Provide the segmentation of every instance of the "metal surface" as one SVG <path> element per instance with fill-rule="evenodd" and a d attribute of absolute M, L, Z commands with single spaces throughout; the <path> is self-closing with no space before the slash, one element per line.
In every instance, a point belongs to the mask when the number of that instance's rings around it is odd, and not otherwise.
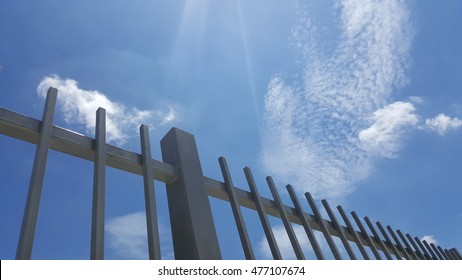
<path fill-rule="evenodd" d="M 281 219 L 285 228 L 293 249 L 298 260 L 303 260 L 305 259 L 304 255 L 297 238 L 290 222 L 288 219 L 286 214 L 283 208 L 283 204 L 280 197 L 273 180 L 269 175 L 267 178 L 266 176 L 267 183 L 269 187 L 275 202 L 280 214 Z"/>
<path fill-rule="evenodd" d="M 333 240 L 331 235 L 328 230 L 320 213 L 310 193 L 306 191 L 305 196 L 313 212 L 313 213 L 321 227 L 321 231 L 322 231 L 327 242 L 333 254 L 335 259 L 339 260 L 343 259 L 342 258 Z"/>
<path fill-rule="evenodd" d="M 377 221 L 376 224 L 380 231 L 384 237 L 386 241 L 386 246 L 391 249 L 397 260 L 402 260 L 402 258 L 395 246 L 392 242 L 388 235 L 383 227 L 380 222 Z"/>
<path fill-rule="evenodd" d="M 266 215 L 266 211 L 264 207 L 262 202 L 252 174 L 250 168 L 246 167 L 245 166 L 244 171 L 245 175 L 254 200 L 255 201 L 256 209 L 258 213 L 268 243 L 274 260 L 281 260 L 282 257 L 270 225 L 268 219 Z"/>
<path fill-rule="evenodd" d="M 407 260 L 411 260 L 411 256 L 407 253 L 406 249 L 401 245 L 401 243 L 392 229 L 388 224 L 387 229 L 394 240 L 398 248 L 403 255 Z"/>
<path fill-rule="evenodd" d="M 398 229 L 398 233 L 407 248 L 402 247 L 399 240 L 389 226 L 387 228 L 396 245 L 392 242 L 381 225 L 376 223 L 387 242 L 382 241 L 371 222 L 366 219 L 375 238 L 370 237 L 353 211 L 352 215 L 361 231 L 355 231 L 341 207 L 337 206 L 346 226 L 340 225 L 326 200 L 322 202 L 331 220 L 323 219 L 309 193 L 305 195 L 315 215 L 304 212 L 291 186 L 286 186 L 295 208 L 282 204 L 279 194 L 271 178 L 267 178 L 274 200 L 260 197 L 249 168 L 244 169 L 251 192 L 235 187 L 224 159 L 219 159 L 225 183 L 203 176 L 197 149 L 192 135 L 174 127 L 161 141 L 163 162 L 152 159 L 147 126 L 140 126 L 141 154 L 106 144 L 105 133 L 104 109 L 98 109 L 95 139 L 52 125 L 57 89 L 49 88 L 42 121 L 0 108 L 0 133 L 21 140 L 36 144 L 37 147 L 16 257 L 18 259 L 30 259 L 36 224 L 48 150 L 51 149 L 94 162 L 94 184 L 91 249 L 90 259 L 104 259 L 104 204 L 105 170 L 106 166 L 143 176 L 144 182 L 149 259 L 160 259 L 159 233 L 155 201 L 154 179 L 167 183 L 167 193 L 175 255 L 176 259 L 220 259 L 221 255 L 208 197 L 213 197 L 230 202 L 247 259 L 255 259 L 241 211 L 241 206 L 258 211 L 274 259 L 280 259 L 281 255 L 273 234 L 267 215 L 282 219 L 298 259 L 304 258 L 303 254 L 292 227 L 292 223 L 300 224 L 304 227 L 317 258 L 325 259 L 313 230 L 322 231 L 336 259 L 342 259 L 332 237 L 340 237 L 350 257 L 355 258 L 349 242 L 354 240 L 365 259 L 369 258 L 364 246 L 369 246 L 376 257 L 381 259 L 377 249 L 383 251 L 385 255 L 390 253 L 410 259 L 462 259 L 460 253 L 454 248 L 448 250 L 406 235 L 414 250 Z"/>
<path fill-rule="evenodd" d="M 420 259 L 425 259 L 425 257 L 420 250 L 412 238 L 409 234 L 404 235 L 407 237 L 410 243 L 414 249 L 417 255 Z"/>
<path fill-rule="evenodd" d="M 439 251 L 442 255 L 445 260 L 450 260 L 450 259 L 447 255 L 445 251 L 446 250 L 444 250 L 439 246 L 437 246 L 437 247 Z"/>
<path fill-rule="evenodd" d="M 365 260 L 369 260 L 370 258 L 368 254 L 360 240 L 358 235 L 345 212 L 341 206 L 339 205 L 338 204 L 337 208 L 345 223 L 349 232 L 353 235 L 355 243 L 356 243 L 362 255 Z"/>
<path fill-rule="evenodd" d="M 286 188 L 296 209 L 301 221 L 303 227 L 305 231 L 312 246 L 314 252 L 318 260 L 323 260 L 325 259 L 324 255 L 314 234 L 311 226 L 307 219 L 307 215 L 304 211 L 291 185 L 287 185 Z"/>
<path fill-rule="evenodd" d="M 420 248 L 421 251 L 423 255 L 426 259 L 431 260 L 432 258 L 422 243 L 419 238 L 415 237 L 414 238 L 414 239 L 416 243 Z"/>
<path fill-rule="evenodd" d="M 236 193 L 234 184 L 232 180 L 228 166 L 225 158 L 220 156 L 219 162 L 223 177 L 227 192 L 228 192 L 229 198 L 230 203 L 238 231 L 245 256 L 247 260 L 254 260 L 255 256 L 252 248 L 251 243 L 245 224 L 244 220 Z"/>
<path fill-rule="evenodd" d="M 438 257 L 439 260 L 443 260 L 445 259 L 438 249 L 434 244 L 435 243 L 431 243 L 430 245 L 431 247 Z"/>
<path fill-rule="evenodd" d="M 381 260 L 382 259 L 376 248 L 376 247 L 367 232 L 358 216 L 353 210 L 351 213 L 352 216 L 359 228 L 363 237 L 366 239 L 369 246 L 369 247 L 377 260 Z"/>
<path fill-rule="evenodd" d="M 55 126 L 52 126 L 50 144 L 49 148 L 72 156 L 91 161 L 94 161 L 95 156 L 94 147 L 94 139 L 66 129 Z M 41 125 L 41 121 L 1 108 L 0 109 L 0 133 L 21 140 L 34 144 L 38 144 L 41 136 L 40 129 Z M 107 144 L 106 147 L 106 162 L 107 166 L 138 175 L 143 175 L 142 166 L 142 160 L 140 154 Z M 154 179 L 164 182 L 173 182 L 176 178 L 176 171 L 175 167 L 167 163 L 153 159 Z"/>
<path fill-rule="evenodd" d="M 151 152 L 149 133 L 149 128 L 145 125 L 141 125 L 139 129 L 140 131 L 140 139 L 142 159 L 143 169 L 144 192 L 147 232 L 148 244 L 149 260 L 157 260 L 161 259 L 159 229 L 157 216 L 156 197 L 155 199 L 154 179 Z"/>
<path fill-rule="evenodd" d="M 342 227 L 341 227 L 327 201 L 328 200 L 321 200 L 322 203 L 331 221 L 338 232 L 341 240 L 350 258 L 350 259 L 355 260 L 357 259 L 346 237 Z"/>
<path fill-rule="evenodd" d="M 426 248 L 429 253 L 431 254 L 432 258 L 432 259 L 436 260 L 440 259 L 438 257 L 430 246 L 426 240 L 422 240 L 422 242 Z"/>
<path fill-rule="evenodd" d="M 39 131 L 40 133 L 36 149 L 27 198 L 24 213 L 19 239 L 16 255 L 16 259 L 31 259 L 32 249 L 35 233 L 36 226 L 43 183 L 48 152 L 50 144 L 52 125 L 55 110 L 57 94 L 57 89 L 53 88 L 49 88 L 47 93 L 44 110 L 41 123 L 39 127 Z"/>
<path fill-rule="evenodd" d="M 366 223 L 370 229 L 374 237 L 376 242 L 378 243 L 382 250 L 385 256 L 388 260 L 392 260 L 392 258 L 379 235 L 375 229 L 375 228 L 369 218 L 367 216 L 363 219 L 367 222 Z"/>
<path fill-rule="evenodd" d="M 419 258 L 418 256 L 412 248 L 407 241 L 405 237 L 399 229 L 398 228 L 397 232 L 403 242 L 405 247 L 407 251 L 413 259 L 418 260 Z"/>
<path fill-rule="evenodd" d="M 176 167 L 178 171 L 177 179 L 171 183 L 167 183 L 167 195 L 175 257 L 177 259 L 221 259 L 221 253 L 211 211 L 209 200 L 204 185 L 204 179 L 195 141 L 194 136 L 177 128 L 172 128 L 164 137 L 161 141 L 161 145 L 162 157 L 164 161 Z"/>
<path fill-rule="evenodd" d="M 454 248 L 450 249 L 450 250 L 456 258 L 458 260 L 462 260 L 462 256 L 460 252 L 459 252 L 457 248 Z"/>
<path fill-rule="evenodd" d="M 444 249 L 444 251 L 446 254 L 449 260 L 454 260 L 454 258 L 448 249 Z"/>
<path fill-rule="evenodd" d="M 92 209 L 91 243 L 90 255 L 90 259 L 95 260 L 100 260 L 104 259 L 104 231 L 105 209 L 105 178 L 106 156 L 106 111 L 102 108 L 98 108 L 96 115 L 95 142 L 95 150 L 94 171 L 93 186 Z"/>

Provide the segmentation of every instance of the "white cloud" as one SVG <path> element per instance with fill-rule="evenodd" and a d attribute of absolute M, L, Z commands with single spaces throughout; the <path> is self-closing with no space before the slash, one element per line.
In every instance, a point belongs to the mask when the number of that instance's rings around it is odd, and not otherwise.
<path fill-rule="evenodd" d="M 107 240 L 109 246 L 117 256 L 127 259 L 147 259 L 148 257 L 147 237 L 146 220 L 145 212 L 140 211 L 106 220 L 105 229 L 108 237 Z M 170 249 L 165 248 L 165 244 L 168 234 L 167 229 L 159 222 L 159 226 L 161 246 L 164 255 L 161 257 L 164 259 L 172 258 L 173 254 L 167 251 Z"/>
<path fill-rule="evenodd" d="M 360 1 L 347 0 L 335 2 L 339 17 L 339 27 L 323 37 L 327 32 L 324 27 L 322 34 L 316 23 L 317 19 L 308 10 L 302 15 L 298 25 L 293 29 L 293 40 L 302 53 L 304 71 L 299 82 L 287 84 L 277 76 L 270 82 L 265 100 L 265 109 L 261 159 L 266 170 L 278 180 L 293 184 L 296 189 L 301 192 L 309 191 L 316 197 L 323 197 L 331 199 L 340 198 L 354 189 L 354 184 L 367 177 L 377 156 L 391 156 L 399 145 L 399 137 L 391 136 L 389 132 L 401 131 L 406 125 L 414 122 L 412 113 L 404 103 L 398 103 L 388 108 L 393 90 L 407 82 L 406 67 L 409 57 L 408 53 L 413 37 L 413 32 L 408 9 L 402 1 Z M 407 122 L 402 123 L 396 119 L 393 128 L 380 123 L 382 118 L 391 117 L 393 113 L 409 113 Z M 383 144 L 388 144 L 388 153 L 378 155 L 376 147 Z M 332 33 L 340 31 L 336 42 L 332 42 Z M 382 136 L 381 140 L 374 142 L 373 135 Z M 363 140 L 359 139 L 359 134 L 365 130 L 362 135 Z M 388 143 L 386 137 L 391 138 Z"/>
<path fill-rule="evenodd" d="M 387 158 L 395 157 L 397 151 L 399 150 L 402 143 L 402 138 L 404 134 L 409 127 L 413 127 L 417 124 L 419 119 L 415 113 L 414 115 L 415 108 L 411 103 L 403 102 L 396 102 L 374 112 L 372 117 L 373 123 L 371 126 L 366 129 L 360 131 L 359 138 L 364 149 L 366 151 L 372 154 Z"/>
<path fill-rule="evenodd" d="M 429 244 L 433 243 L 434 245 L 438 245 L 438 241 L 435 239 L 433 235 L 428 235 L 424 236 L 419 240 L 424 241 L 424 240 Z"/>
<path fill-rule="evenodd" d="M 430 119 L 426 119 L 425 123 L 428 128 L 435 131 L 439 134 L 441 135 L 445 135 L 449 130 L 453 130 L 458 128 L 462 126 L 462 120 L 461 120 L 456 117 L 452 118 L 452 119 L 444 114 L 441 113 L 434 118 Z"/>
<path fill-rule="evenodd" d="M 44 78 L 37 87 L 37 91 L 40 97 L 45 97 L 49 87 L 54 87 L 58 89 L 58 103 L 64 115 L 65 121 L 70 124 L 79 124 L 84 126 L 87 132 L 93 133 L 95 128 L 96 110 L 101 107 L 106 109 L 106 118 L 107 140 L 112 141 L 118 144 L 123 144 L 129 139 L 131 135 L 137 135 L 138 128 L 141 124 L 145 124 L 149 125 L 153 128 L 173 122 L 176 118 L 176 111 L 170 106 L 168 113 L 161 110 L 140 110 L 136 108 L 128 108 L 121 104 L 110 100 L 107 96 L 100 92 L 93 90 L 85 90 L 78 87 L 77 81 L 70 79 L 62 79 L 56 75 L 52 75 Z"/>

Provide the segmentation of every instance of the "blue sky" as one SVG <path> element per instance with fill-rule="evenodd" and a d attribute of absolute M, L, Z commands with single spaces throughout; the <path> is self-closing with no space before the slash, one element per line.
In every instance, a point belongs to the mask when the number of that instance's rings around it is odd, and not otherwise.
<path fill-rule="evenodd" d="M 341 203 L 346 209 L 420 237 L 429 236 L 444 248 L 462 248 L 462 158 L 462 94 L 462 38 L 461 1 L 445 1 L 277 1 L 57 1 L 0 1 L 0 106 L 36 118 L 41 118 L 46 88 L 54 85 L 59 91 L 55 124 L 92 137 L 94 130 L 94 113 L 98 105 L 108 110 L 108 137 L 112 143 L 139 153 L 138 125 L 149 124 L 154 158 L 161 159 L 158 142 L 173 125 L 195 135 L 205 175 L 222 181 L 217 158 L 225 155 L 237 186 L 247 189 L 242 167 L 252 167 L 262 195 L 272 197 L 263 178 L 271 174 L 280 188 L 291 182 L 300 195 L 309 190 L 318 199 L 327 198 L 333 206 Z M 85 259 L 89 257 L 91 212 L 92 164 L 50 150 L 33 253 L 33 259 Z M 144 224 L 142 177 L 107 168 L 106 258 L 147 258 Z M 14 258 L 33 158 L 34 146 L 0 135 L 1 170 L 0 201 L 0 259 Z M 223 258 L 243 258 L 229 204 L 211 199 Z M 173 258 L 164 185 L 155 181 L 160 218 L 163 257 Z M 244 210 L 257 257 L 270 257 L 256 213 Z M 270 219 L 286 256 L 293 257 L 279 220 Z M 300 238 L 308 256 L 312 256 L 307 239 Z M 288 194 L 282 199 L 291 206 Z"/>

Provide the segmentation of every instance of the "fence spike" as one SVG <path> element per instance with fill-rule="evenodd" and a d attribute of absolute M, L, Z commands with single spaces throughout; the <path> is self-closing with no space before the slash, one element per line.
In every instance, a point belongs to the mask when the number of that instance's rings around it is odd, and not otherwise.
<path fill-rule="evenodd" d="M 376 248 L 371 239 L 369 235 L 363 225 L 356 212 L 352 211 L 351 214 L 359 228 L 363 236 L 366 240 L 369 245 L 369 247 L 377 260 L 381 260 L 382 259 Z"/>
<path fill-rule="evenodd" d="M 337 208 L 348 229 L 359 249 L 362 255 L 365 260 L 369 260 L 370 258 L 361 241 L 357 233 L 354 228 L 343 209 L 339 204 L 337 207 Z"/>
<path fill-rule="evenodd" d="M 316 219 L 320 226 L 326 240 L 333 254 L 335 259 L 339 260 L 343 259 L 342 258 L 333 240 L 331 235 L 328 230 L 324 222 L 324 220 L 319 211 L 310 193 L 306 191 L 305 196 L 311 208 Z"/>
<path fill-rule="evenodd" d="M 252 174 L 250 168 L 244 167 L 244 172 L 256 206 L 259 217 L 263 228 L 274 259 L 277 260 L 281 260 L 282 257 L 272 231 L 271 226 L 266 215 L 266 211 L 263 205 L 257 188 Z"/>
<path fill-rule="evenodd" d="M 52 132 L 52 124 L 56 105 L 57 89 L 50 87 L 47 92 L 40 130 L 39 141 L 36 148 L 35 157 L 31 175 L 28 193 L 24 213 L 19 239 L 16 255 L 16 259 L 31 259 L 32 250 L 35 233 L 42 189 L 49 146 Z"/>
<path fill-rule="evenodd" d="M 392 229 L 388 224 L 387 229 L 394 240 L 398 248 L 406 259 L 409 260 L 411 260 L 411 256 L 407 253 L 406 249 L 401 245 L 401 243 Z"/>
<path fill-rule="evenodd" d="M 323 260 L 325 259 L 324 255 L 314 234 L 311 226 L 307 219 L 299 201 L 291 185 L 287 185 L 286 187 L 293 203 L 297 211 L 297 213 L 301 221 L 302 226 L 303 226 L 314 251 L 316 256 L 318 260 Z"/>
<path fill-rule="evenodd" d="M 269 187 L 275 202 L 282 221 L 287 233 L 297 259 L 301 260 L 305 259 L 304 255 L 294 231 L 290 222 L 288 219 L 283 207 L 284 207 L 280 197 L 273 180 L 269 175 L 267 178 L 266 176 L 267 183 Z"/>
<path fill-rule="evenodd" d="M 148 243 L 149 260 L 160 260 L 161 258 L 160 241 L 156 202 L 154 183 L 154 178 L 152 161 L 150 140 L 149 137 L 149 128 L 145 125 L 141 125 L 139 129 L 140 131 L 140 137 L 142 158 L 144 187 L 145 205 L 146 219 Z"/>
<path fill-rule="evenodd" d="M 377 221 L 376 224 L 379 229 L 384 237 L 389 248 L 391 248 L 391 249 L 397 260 L 401 260 L 402 258 L 399 253 L 395 246 L 392 242 L 385 230 L 379 221 Z"/>
<path fill-rule="evenodd" d="M 321 201 L 330 219 L 338 233 L 341 240 L 350 258 L 350 259 L 355 260 L 357 259 L 349 243 L 341 226 L 338 222 L 328 202 L 325 199 Z"/>
<path fill-rule="evenodd" d="M 239 203 L 238 198 L 235 191 L 235 187 L 225 158 L 220 156 L 219 162 L 225 184 L 226 190 L 228 194 L 230 203 L 238 231 L 245 256 L 247 260 L 254 260 L 255 257 L 248 234 L 242 214 Z"/>

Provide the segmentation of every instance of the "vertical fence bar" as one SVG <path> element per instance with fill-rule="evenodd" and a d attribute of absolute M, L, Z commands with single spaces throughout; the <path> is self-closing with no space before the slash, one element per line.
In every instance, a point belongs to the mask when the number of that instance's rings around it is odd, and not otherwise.
<path fill-rule="evenodd" d="M 325 199 L 321 201 L 330 219 L 338 233 L 341 240 L 350 258 L 350 259 L 355 260 L 357 259 L 348 241 L 342 228 L 338 222 L 328 202 Z"/>
<path fill-rule="evenodd" d="M 392 229 L 388 224 L 387 229 L 394 240 L 396 244 L 404 256 L 407 260 L 411 260 L 411 258 L 409 254 L 408 254 L 406 250 L 401 244 L 401 243 Z"/>
<path fill-rule="evenodd" d="M 157 214 L 155 193 L 154 184 L 154 179 L 149 132 L 149 128 L 145 125 L 141 125 L 139 129 L 140 131 L 141 152 L 142 156 L 144 189 L 146 218 L 147 232 L 148 244 L 149 260 L 157 260 L 161 259 L 160 242 L 158 221 Z"/>
<path fill-rule="evenodd" d="M 369 260 L 370 258 L 361 241 L 358 235 L 350 221 L 348 217 L 341 206 L 339 205 L 338 204 L 337 208 L 349 231 L 357 245 L 362 255 L 365 260 Z"/>
<path fill-rule="evenodd" d="M 255 256 L 252 248 L 249 236 L 247 231 L 242 213 L 240 207 L 237 195 L 236 196 L 235 188 L 225 157 L 220 157 L 219 162 L 225 184 L 225 187 L 229 197 L 229 199 L 234 217 L 237 227 L 244 253 L 247 260 L 254 260 Z"/>
<path fill-rule="evenodd" d="M 419 257 L 409 244 L 406 239 L 405 237 L 399 229 L 398 228 L 397 232 L 403 242 L 405 246 L 408 251 L 408 252 L 411 256 L 413 258 L 417 260 L 419 259 Z"/>
<path fill-rule="evenodd" d="M 453 248 L 449 250 L 452 251 L 453 255 L 455 256 L 457 260 L 462 260 L 462 257 L 460 253 L 457 248 Z"/>
<path fill-rule="evenodd" d="M 356 212 L 352 211 L 351 214 L 359 228 L 363 236 L 366 240 L 369 245 L 369 247 L 377 260 L 381 260 L 382 259 L 376 248 L 371 239 L 369 235 L 363 225 Z"/>
<path fill-rule="evenodd" d="M 412 246 L 413 247 L 414 247 L 416 253 L 419 258 L 424 260 L 425 258 L 424 256 L 412 238 L 409 234 L 404 235 L 407 237 L 409 241 Z"/>
<path fill-rule="evenodd" d="M 449 260 L 454 260 L 453 256 L 452 255 L 449 251 L 450 250 L 444 249 L 445 252 L 448 257 Z"/>
<path fill-rule="evenodd" d="M 377 221 L 376 224 L 379 229 L 381 232 L 383 236 L 384 236 L 388 246 L 389 247 L 391 248 L 393 253 L 396 257 L 396 259 L 401 260 L 402 258 L 399 253 L 395 246 L 392 242 L 385 230 L 379 221 Z"/>
<path fill-rule="evenodd" d="M 439 251 L 442 255 L 445 260 L 450 260 L 450 259 L 446 254 L 446 252 L 440 247 L 442 246 L 437 246 L 437 247 Z"/>
<path fill-rule="evenodd" d="M 388 260 L 392 260 L 392 258 L 389 253 L 388 250 L 383 243 L 382 240 L 375 229 L 375 228 L 369 218 L 367 216 L 363 219 L 365 219 L 366 223 L 370 229 L 374 237 L 376 242 L 378 243 L 382 250 Z"/>
<path fill-rule="evenodd" d="M 427 250 L 431 255 L 434 260 L 438 260 L 438 257 L 437 256 L 430 246 L 426 240 L 422 240 L 422 242 L 426 248 Z"/>
<path fill-rule="evenodd" d="M 320 226 L 326 240 L 333 254 L 335 259 L 339 260 L 343 259 L 342 258 L 333 240 L 331 235 L 328 230 L 324 222 L 324 220 L 319 211 L 316 205 L 314 200 L 309 192 L 305 192 L 305 196 L 312 210 L 314 215 Z"/>
<path fill-rule="evenodd" d="M 445 259 L 441 253 L 439 251 L 434 244 L 435 243 L 431 243 L 430 246 L 436 254 L 438 256 L 439 260 L 443 260 Z"/>
<path fill-rule="evenodd" d="M 427 251 L 423 244 L 422 243 L 419 238 L 415 237 L 414 238 L 414 239 L 417 244 L 420 248 L 420 251 L 421 249 L 423 255 L 426 259 L 430 260 L 432 259 L 430 255 Z"/>
<path fill-rule="evenodd" d="M 105 177 L 106 155 L 106 114 L 105 109 L 99 108 L 96 113 L 95 144 L 94 174 L 93 187 L 92 214 L 91 240 L 90 259 L 95 260 L 100 260 L 104 259 L 104 234 L 105 200 Z"/>
<path fill-rule="evenodd" d="M 47 92 L 40 130 L 39 141 L 36 148 L 35 156 L 29 187 L 20 234 L 16 255 L 16 259 L 31 259 L 32 249 L 37 221 L 41 194 L 43 183 L 48 152 L 51 136 L 52 126 L 56 103 L 57 93 L 57 89 L 50 87 Z"/>
<path fill-rule="evenodd" d="M 161 149 L 164 162 L 174 165 L 177 170 L 177 177 L 175 181 L 167 183 L 167 195 L 175 257 L 177 259 L 221 259 L 221 254 L 210 205 L 204 182 L 204 178 L 194 136 L 177 128 L 172 128 L 164 137 L 161 141 Z"/>
<path fill-rule="evenodd" d="M 291 185 L 287 185 L 286 187 L 293 203 L 297 211 L 298 217 L 299 217 L 314 251 L 316 256 L 318 260 L 324 260 L 325 258 L 314 234 L 312 228 L 309 223 L 306 217 L 303 209 Z"/>
<path fill-rule="evenodd" d="M 283 204 L 280 197 L 273 180 L 272 177 L 268 176 L 267 178 L 266 176 L 267 183 L 269 187 L 275 202 L 279 213 L 283 223 L 296 256 L 298 260 L 304 260 L 305 258 L 292 226 L 283 208 Z"/>
<path fill-rule="evenodd" d="M 281 260 L 282 257 L 270 225 L 268 219 L 266 215 L 266 211 L 264 207 L 260 198 L 259 192 L 257 188 L 252 174 L 250 168 L 244 167 L 244 172 L 256 206 L 258 214 L 268 242 L 272 255 L 275 260 Z"/>

